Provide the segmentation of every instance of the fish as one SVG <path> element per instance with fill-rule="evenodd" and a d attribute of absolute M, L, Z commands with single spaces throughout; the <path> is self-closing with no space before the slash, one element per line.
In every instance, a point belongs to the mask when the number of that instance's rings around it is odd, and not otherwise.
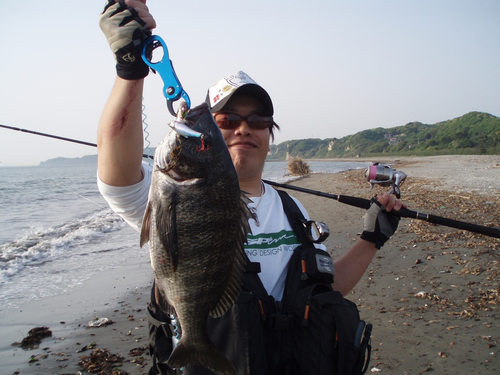
<path fill-rule="evenodd" d="M 210 339 L 207 329 L 208 317 L 221 317 L 231 306 L 241 291 L 244 269 L 247 260 L 244 248 L 247 236 L 251 232 L 248 221 L 253 215 L 247 206 L 250 201 L 240 189 L 236 171 L 220 129 L 215 122 L 206 102 L 188 111 L 182 121 L 182 126 L 178 123 L 171 125 L 173 129 L 156 149 L 147 206 L 144 215 L 140 238 L 141 247 L 149 242 L 151 263 L 159 291 L 170 307 L 169 313 L 176 317 L 176 324 L 181 334 L 180 339 L 166 362 L 172 368 L 179 369 L 189 365 L 199 364 L 220 375 L 235 375 L 235 369 L 228 359 L 220 352 Z"/>

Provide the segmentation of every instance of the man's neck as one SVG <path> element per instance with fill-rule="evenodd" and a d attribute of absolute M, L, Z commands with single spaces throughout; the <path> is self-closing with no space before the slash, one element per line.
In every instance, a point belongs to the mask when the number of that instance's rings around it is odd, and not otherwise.
<path fill-rule="evenodd" d="M 254 179 L 246 181 L 239 181 L 240 187 L 240 189 L 246 193 L 247 193 L 247 196 L 252 197 L 256 197 L 261 196 L 262 192 L 263 194 L 262 187 L 262 182 L 260 178 L 258 179 Z"/>

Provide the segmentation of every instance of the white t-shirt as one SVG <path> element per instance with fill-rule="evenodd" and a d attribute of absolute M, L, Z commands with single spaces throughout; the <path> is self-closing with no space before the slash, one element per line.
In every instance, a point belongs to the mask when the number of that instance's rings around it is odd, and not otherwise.
<path fill-rule="evenodd" d="M 259 262 L 262 268 L 259 276 L 267 292 L 278 301 L 282 298 L 286 276 L 287 266 L 295 248 L 301 244 L 295 235 L 284 211 L 281 199 L 275 189 L 264 183 L 264 194 L 260 197 L 251 197 L 252 203 L 248 207 L 256 207 L 259 226 L 252 218 L 249 222 L 252 232 L 247 238 L 248 242 L 245 246 L 245 251 L 251 262 Z M 116 187 L 105 184 L 97 177 L 99 191 L 107 201 L 111 208 L 136 230 L 140 231 L 144 212 L 146 207 L 151 179 L 152 168 L 149 164 L 143 163 L 144 180 L 136 184 L 124 187 Z M 308 214 L 302 204 L 296 199 L 292 197 L 299 207 L 305 218 L 309 219 Z M 315 247 L 325 250 L 324 246 L 320 244 Z"/>

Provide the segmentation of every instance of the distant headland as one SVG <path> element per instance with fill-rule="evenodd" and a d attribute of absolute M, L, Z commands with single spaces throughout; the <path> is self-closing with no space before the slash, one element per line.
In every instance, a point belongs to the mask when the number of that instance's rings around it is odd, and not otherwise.
<path fill-rule="evenodd" d="M 59 157 L 45 161 L 39 163 L 39 166 L 45 167 L 50 166 L 81 165 L 97 165 L 97 154 L 92 155 L 88 155 L 78 158 L 69 158 Z"/>

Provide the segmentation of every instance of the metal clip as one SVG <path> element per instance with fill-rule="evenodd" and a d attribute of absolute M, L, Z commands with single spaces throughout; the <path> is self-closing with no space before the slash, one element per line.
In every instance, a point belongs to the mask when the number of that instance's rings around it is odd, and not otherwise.
<path fill-rule="evenodd" d="M 163 92 L 167 102 L 167 107 L 170 113 L 174 116 L 176 116 L 172 103 L 182 98 L 186 103 L 188 109 L 190 108 L 191 104 L 189 96 L 184 90 L 176 74 L 169 56 L 167 46 L 161 37 L 156 35 L 152 35 L 144 41 L 142 48 L 141 55 L 142 58 L 147 65 L 158 72 L 164 84 Z M 161 46 L 163 49 L 163 56 L 161 60 L 157 62 L 152 62 L 151 59 L 153 50 Z"/>

